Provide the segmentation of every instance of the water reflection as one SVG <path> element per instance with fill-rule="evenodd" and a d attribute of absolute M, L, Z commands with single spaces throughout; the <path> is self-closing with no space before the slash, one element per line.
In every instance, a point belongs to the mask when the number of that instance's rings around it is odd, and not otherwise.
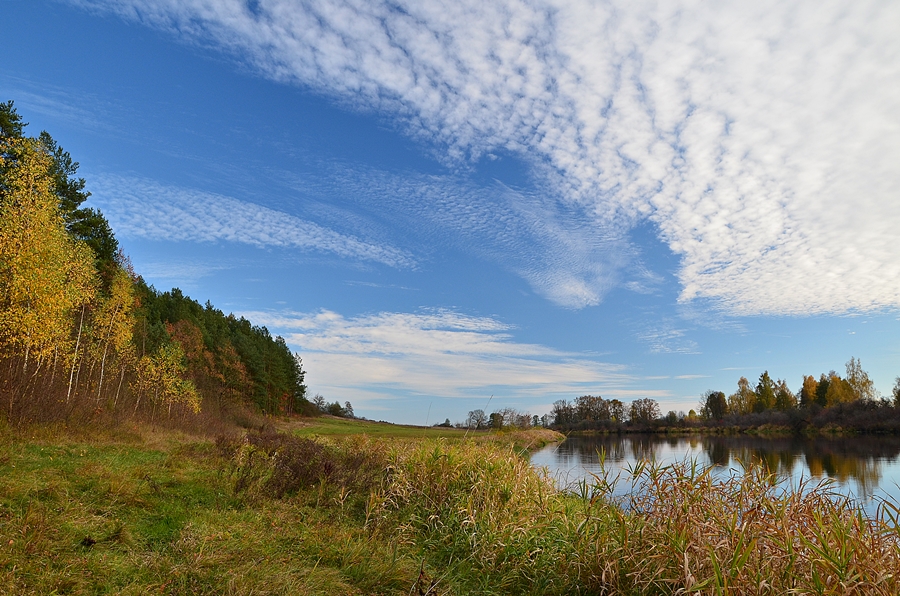
<path fill-rule="evenodd" d="M 607 471 L 614 475 L 643 459 L 665 464 L 692 459 L 702 466 L 714 466 L 719 474 L 739 473 L 744 463 L 760 462 L 790 485 L 797 486 L 801 480 L 832 480 L 837 490 L 865 502 L 877 497 L 900 502 L 900 437 L 879 437 L 867 436 L 835 439 L 817 438 L 763 438 L 744 436 L 706 436 L 672 437 L 656 435 L 612 435 L 595 437 L 573 437 L 558 445 L 548 447 L 532 455 L 534 465 L 547 467 L 552 475 L 563 485 L 574 483 L 600 471 L 601 453 L 605 458 Z"/>

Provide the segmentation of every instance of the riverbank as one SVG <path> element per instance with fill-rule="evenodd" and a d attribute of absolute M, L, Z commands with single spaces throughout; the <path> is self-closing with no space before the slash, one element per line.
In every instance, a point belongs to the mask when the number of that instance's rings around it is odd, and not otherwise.
<path fill-rule="evenodd" d="M 691 426 L 669 427 L 665 426 L 649 427 L 623 427 L 612 429 L 595 429 L 569 430 L 564 432 L 564 436 L 583 437 L 588 437 L 628 435 L 713 436 L 717 435 L 728 436 L 742 435 L 784 437 L 799 435 L 792 427 L 769 425 L 758 427 L 744 428 L 736 426 Z"/>
<path fill-rule="evenodd" d="M 294 420 L 276 424 L 292 432 L 257 431 L 210 440 L 142 426 L 113 429 L 3 429 L 0 441 L 0 592 L 22 594 L 72 593 L 311 594 L 654 594 L 680 591 L 845 593 L 894 594 L 900 591 L 900 556 L 896 526 L 862 520 L 848 505 L 816 492 L 802 496 L 776 494 L 762 472 L 730 484 L 714 483 L 707 473 L 684 468 L 636 470 L 635 480 L 648 488 L 627 512 L 611 504 L 602 484 L 586 485 L 581 496 L 560 492 L 518 453 L 536 439 L 534 432 L 430 435 L 430 429 L 405 429 L 399 435 L 335 432 L 336 427 Z"/>
<path fill-rule="evenodd" d="M 662 418 L 641 422 L 619 422 L 611 420 L 582 420 L 565 424 L 555 424 L 551 427 L 566 434 L 577 433 L 587 436 L 594 434 L 629 433 L 756 435 L 775 436 L 808 436 L 900 435 L 900 408 L 890 401 L 881 400 L 860 400 L 824 408 L 814 404 L 809 406 L 781 411 L 772 410 L 743 414 L 727 414 L 720 418 L 710 419 L 692 415 L 677 415 L 673 412 Z"/>
<path fill-rule="evenodd" d="M 764 424 L 757 426 L 723 425 L 711 426 L 695 425 L 673 426 L 653 426 L 605 428 L 599 429 L 583 429 L 559 431 L 566 436 L 590 437 L 596 436 L 652 434 L 674 436 L 748 436 L 782 438 L 791 437 L 803 437 L 807 438 L 822 437 L 881 436 L 900 436 L 900 432 L 892 430 L 845 427 L 837 424 L 830 424 L 820 427 L 809 425 L 799 427 L 795 426 L 772 424 Z"/>

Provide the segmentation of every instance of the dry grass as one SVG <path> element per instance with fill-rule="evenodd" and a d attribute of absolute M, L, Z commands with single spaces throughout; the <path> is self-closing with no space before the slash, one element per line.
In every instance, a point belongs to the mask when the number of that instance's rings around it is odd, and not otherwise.
<path fill-rule="evenodd" d="M 611 485 L 602 475 L 575 494 L 560 491 L 524 458 L 512 441 L 527 444 L 534 437 L 499 434 L 490 439 L 413 439 L 356 435 L 307 438 L 260 432 L 212 443 L 132 429 L 119 439 L 83 441 L 36 433 L 33 438 L 0 432 L 0 593 L 141 594 L 430 594 L 900 594 L 900 535 L 897 509 L 886 504 L 881 519 L 872 521 L 823 486 L 785 494 L 761 468 L 723 482 L 688 464 L 668 467 L 638 466 L 626 481 L 636 484 L 635 496 L 624 504 L 611 501 Z"/>
<path fill-rule="evenodd" d="M 636 489 L 624 512 L 611 519 L 602 481 L 598 484 L 590 514 L 587 525 L 596 528 L 578 547 L 594 560 L 582 574 L 585 587 L 598 593 L 677 594 L 682 593 L 728 594 L 900 594 L 900 539 L 895 518 L 868 519 L 845 498 L 830 491 L 828 485 L 808 486 L 785 492 L 762 467 L 749 467 L 742 476 L 716 482 L 707 470 L 701 470 L 686 463 L 668 467 L 638 466 L 632 473 Z"/>
<path fill-rule="evenodd" d="M 612 485 L 600 477 L 580 495 L 562 494 L 510 449 L 488 444 L 453 444 L 445 442 L 422 445 L 396 455 L 390 482 L 371 504 L 382 528 L 395 528 L 399 540 L 416 545 L 430 556 L 434 566 L 444 568 L 455 593 L 566 594 L 900 594 L 900 539 L 896 509 L 886 504 L 881 520 L 869 520 L 846 499 L 832 493 L 826 485 L 785 492 L 761 468 L 751 467 L 744 475 L 717 482 L 710 473 L 687 464 L 665 467 L 642 465 L 633 470 L 634 497 L 624 504 L 611 501 Z"/>
<path fill-rule="evenodd" d="M 158 430 L 148 433 L 149 445 L 129 433 L 127 441 L 97 436 L 90 442 L 61 438 L 54 440 L 47 434 L 24 435 L 7 431 L 0 441 L 0 594 L 405 594 L 416 581 L 420 560 L 403 556 L 389 542 L 373 542 L 363 520 L 367 492 L 349 494 L 334 482 L 301 487 L 279 499 L 267 492 L 266 476 L 252 486 L 236 492 L 235 476 L 227 473 L 232 461 L 222 458 L 213 444 L 172 434 L 165 438 Z"/>

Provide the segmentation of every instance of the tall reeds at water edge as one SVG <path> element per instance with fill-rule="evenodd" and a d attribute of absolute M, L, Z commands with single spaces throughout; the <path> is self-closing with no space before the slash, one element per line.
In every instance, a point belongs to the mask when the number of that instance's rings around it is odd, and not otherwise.
<path fill-rule="evenodd" d="M 709 472 L 687 464 L 671 467 L 637 466 L 623 482 L 633 482 L 637 491 L 622 507 L 611 498 L 613 483 L 601 475 L 575 492 L 560 491 L 501 435 L 445 440 L 357 435 L 307 438 L 265 431 L 221 437 L 214 445 L 156 429 L 142 439 L 138 427 L 101 439 L 92 431 L 62 441 L 56 428 L 32 428 L 27 432 L 0 425 L 0 594 L 104 593 L 239 594 L 365 594 L 437 596 L 480 594 L 588 595 L 601 594 L 900 594 L 900 535 L 897 508 L 886 503 L 877 519 L 870 519 L 822 486 L 785 494 L 762 469 L 751 469 L 743 477 L 716 481 Z"/>
<path fill-rule="evenodd" d="M 846 497 L 832 491 L 828 484 L 804 485 L 786 491 L 765 468 L 752 464 L 741 475 L 718 481 L 706 470 L 687 463 L 664 467 L 642 464 L 631 471 L 635 489 L 626 504 L 628 512 L 617 518 L 621 539 L 593 538 L 596 559 L 609 561 L 599 574 L 601 589 L 603 574 L 619 576 L 619 586 L 637 594 L 691 592 L 719 594 L 900 594 L 900 535 L 895 504 L 884 503 L 876 519 L 870 519 Z M 594 497 L 604 501 L 604 485 Z M 599 570 L 592 570 L 591 578 L 596 581 Z"/>
<path fill-rule="evenodd" d="M 825 484 L 785 492 L 762 467 L 749 467 L 745 474 L 722 481 L 688 463 L 664 467 L 644 464 L 631 471 L 636 491 L 623 508 L 611 498 L 612 483 L 602 477 L 582 486 L 581 495 L 558 491 L 547 477 L 511 450 L 490 444 L 430 442 L 393 450 L 384 483 L 372 491 L 366 516 L 373 529 L 419 549 L 454 593 L 611 594 L 900 594 L 900 532 L 896 505 L 885 502 L 875 520 L 867 517 L 849 501 L 832 493 Z"/>

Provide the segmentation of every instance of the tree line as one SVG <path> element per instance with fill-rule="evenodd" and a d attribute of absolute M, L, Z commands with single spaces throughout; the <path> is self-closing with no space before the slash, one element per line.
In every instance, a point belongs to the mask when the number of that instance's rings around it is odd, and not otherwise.
<path fill-rule="evenodd" d="M 356 418 L 351 402 L 345 401 L 343 407 L 337 400 L 329 404 L 321 394 L 316 394 L 311 402 L 320 413 L 340 417 L 353 419 Z"/>
<path fill-rule="evenodd" d="M 636 430 L 645 430 L 660 420 L 660 409 L 657 401 L 650 398 L 639 398 L 627 404 L 617 399 L 608 400 L 599 396 L 585 395 L 577 398 L 573 401 L 561 400 L 554 402 L 551 412 L 553 428 L 561 430 L 616 430 L 628 428 Z"/>
<path fill-rule="evenodd" d="M 697 410 L 692 409 L 687 413 L 670 411 L 663 417 L 655 399 L 643 398 L 626 404 L 616 399 L 607 400 L 599 396 L 585 395 L 572 401 L 558 400 L 553 405 L 551 427 L 561 430 L 637 431 L 676 427 L 707 427 L 711 426 L 754 427 L 768 424 L 791 427 L 798 430 L 806 426 L 823 427 L 830 425 L 862 431 L 887 432 L 900 432 L 900 376 L 896 380 L 890 397 L 882 397 L 857 357 L 847 361 L 843 377 L 833 370 L 817 377 L 804 374 L 799 392 L 794 393 L 783 379 L 774 380 L 766 370 L 759 377 L 755 385 L 745 377 L 739 378 L 736 391 L 727 396 L 723 391 L 709 390 L 702 395 Z"/>
<path fill-rule="evenodd" d="M 783 379 L 773 380 L 768 371 L 763 371 L 754 386 L 745 376 L 740 378 L 735 392 L 727 396 L 723 391 L 709 390 L 701 397 L 697 417 L 706 425 L 718 425 L 786 424 L 798 427 L 835 425 L 863 431 L 867 430 L 896 432 L 900 431 L 900 377 L 896 378 L 890 396 L 882 396 L 857 358 L 852 357 L 845 365 L 845 373 L 843 377 L 834 370 L 822 374 L 817 378 L 813 375 L 804 375 L 798 393 L 792 392 Z"/>
<path fill-rule="evenodd" d="M 109 413 L 171 419 L 196 417 L 202 410 L 218 415 L 243 411 L 315 413 L 316 409 L 307 401 L 302 363 L 280 337 L 272 337 L 267 329 L 214 308 L 208 301 L 204 307 L 177 289 L 162 293 L 144 282 L 120 248 L 108 222 L 99 210 L 81 206 L 89 196 L 83 179 L 76 176 L 78 165 L 46 131 L 35 137 L 25 136 L 26 125 L 10 101 L 0 104 L 0 399 L 6 419 L 14 423 Z"/>
<path fill-rule="evenodd" d="M 465 420 L 454 425 L 458 428 L 477 430 L 523 429 L 541 427 L 563 430 L 592 429 L 609 429 L 625 427 L 644 428 L 660 420 L 660 411 L 658 403 L 654 399 L 644 398 L 635 400 L 627 404 L 616 399 L 606 400 L 599 396 L 585 395 L 570 401 L 562 399 L 554 402 L 551 412 L 540 416 L 508 407 L 489 413 L 481 409 L 469 411 Z M 451 426 L 449 420 L 434 426 Z"/>
<path fill-rule="evenodd" d="M 521 412 L 509 406 L 488 414 L 482 409 L 478 409 L 468 412 L 466 420 L 455 424 L 456 428 L 464 428 L 472 430 L 479 430 L 492 429 L 497 430 L 509 428 L 525 429 L 535 427 L 550 426 L 550 418 L 546 415 L 540 417 L 536 415 L 532 415 L 528 412 Z M 434 426 L 451 426 L 448 418 L 444 423 Z"/>
<path fill-rule="evenodd" d="M 761 374 L 755 387 L 744 377 L 739 378 L 737 391 L 727 397 L 720 391 L 709 391 L 701 398 L 700 413 L 703 418 L 709 420 L 722 420 L 728 414 L 741 415 L 771 411 L 789 411 L 798 408 L 827 408 L 857 402 L 872 402 L 878 398 L 878 394 L 868 374 L 862 368 L 858 359 L 852 357 L 846 364 L 846 376 L 843 378 L 833 370 L 826 374 L 821 374 L 818 380 L 812 375 L 804 375 L 800 392 L 796 395 L 790 390 L 784 380 L 774 381 L 766 370 Z M 900 400 L 900 378 L 894 389 L 894 401 Z"/>

